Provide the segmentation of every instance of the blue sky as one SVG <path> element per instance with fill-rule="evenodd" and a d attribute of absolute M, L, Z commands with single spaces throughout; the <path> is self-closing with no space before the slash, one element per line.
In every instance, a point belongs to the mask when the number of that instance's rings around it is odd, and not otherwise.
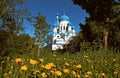
<path fill-rule="evenodd" d="M 61 16 L 65 13 L 68 17 L 69 15 L 70 21 L 75 27 L 76 32 L 78 32 L 80 30 L 79 25 L 79 23 L 84 23 L 85 21 L 85 17 L 86 17 L 90 16 L 86 13 L 86 11 L 82 9 L 82 8 L 77 5 L 74 5 L 72 1 L 73 0 L 27 0 L 25 5 L 24 6 L 28 8 L 29 8 L 30 13 L 34 16 L 38 15 L 38 13 L 40 13 L 44 15 L 45 17 L 46 15 L 46 21 L 47 21 L 50 26 L 51 24 L 51 30 L 52 30 L 54 22 L 56 21 L 56 13 L 59 13 L 59 16 Z M 26 29 L 26 33 L 30 34 L 32 37 L 34 33 L 34 28 L 27 22 L 25 22 L 24 25 Z"/>

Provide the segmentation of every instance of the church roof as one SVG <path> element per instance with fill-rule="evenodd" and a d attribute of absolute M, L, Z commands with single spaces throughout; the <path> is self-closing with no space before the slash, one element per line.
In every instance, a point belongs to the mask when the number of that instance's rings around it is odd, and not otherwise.
<path fill-rule="evenodd" d="M 64 15 L 60 17 L 60 21 L 66 20 L 69 21 L 69 17 L 64 14 Z"/>

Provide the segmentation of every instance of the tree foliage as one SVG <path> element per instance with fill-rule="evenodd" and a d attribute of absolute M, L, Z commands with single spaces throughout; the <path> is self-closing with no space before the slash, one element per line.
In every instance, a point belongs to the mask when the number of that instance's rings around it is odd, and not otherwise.
<path fill-rule="evenodd" d="M 21 0 L 1 0 L 0 5 L 1 8 L 0 13 L 0 29 L 3 30 L 4 30 L 11 33 L 18 33 L 20 29 L 21 31 L 22 27 L 22 26 L 24 18 L 26 18 L 27 12 L 27 8 L 22 8 L 23 1 Z"/>
<path fill-rule="evenodd" d="M 36 43 L 40 45 L 40 47 L 43 47 L 47 41 L 48 40 L 47 36 L 50 30 L 50 26 L 49 25 L 46 21 L 46 17 L 39 13 L 38 16 L 35 17 L 34 25 L 35 31 L 35 39 Z"/>
<path fill-rule="evenodd" d="M 24 48 L 23 46 L 23 42 L 24 43 L 31 44 L 29 43 L 25 40 L 30 40 L 30 37 L 28 36 L 24 36 L 24 37 L 20 35 L 20 33 L 23 29 L 24 28 L 23 25 L 24 18 L 25 20 L 28 16 L 28 12 L 27 8 L 23 7 L 23 0 L 0 0 L 0 55 L 2 59 L 2 56 L 5 56 L 13 53 L 16 52 L 20 53 L 20 49 L 22 53 L 23 52 L 25 51 L 26 44 Z"/>
<path fill-rule="evenodd" d="M 76 4 L 80 6 L 84 9 L 87 11 L 85 12 L 88 12 L 91 18 L 92 19 L 98 21 L 106 21 L 104 20 L 108 17 L 112 17 L 113 13 L 112 9 L 114 2 L 114 0 L 73 0 L 74 4 Z"/>
<path fill-rule="evenodd" d="M 68 49 L 70 53 L 71 51 L 72 53 L 71 49 L 75 50 L 72 52 L 76 51 L 82 51 L 84 46 L 88 49 L 92 49 L 92 50 L 96 49 L 107 48 L 120 49 L 119 44 L 120 44 L 119 39 L 120 41 L 119 30 L 120 32 L 120 25 L 119 27 L 120 21 L 119 23 L 120 19 L 120 4 L 119 0 L 117 3 L 115 0 L 72 0 L 74 4 L 78 5 L 84 9 L 85 9 L 88 14 L 89 12 L 90 17 L 86 18 L 86 20 L 85 24 L 81 24 L 80 22 L 80 25 L 81 31 L 79 32 L 81 35 L 78 34 L 70 43 L 71 44 L 67 45 L 67 51 Z M 82 38 L 78 37 L 81 36 L 82 36 Z M 72 48 L 70 47 L 75 46 Z"/>

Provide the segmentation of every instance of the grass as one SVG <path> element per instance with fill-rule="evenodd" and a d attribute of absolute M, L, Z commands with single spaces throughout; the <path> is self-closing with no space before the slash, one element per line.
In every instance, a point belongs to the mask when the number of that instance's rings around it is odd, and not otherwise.
<path fill-rule="evenodd" d="M 18 55 L 16 54 L 11 57 L 7 57 L 7 59 L 3 61 L 1 61 L 0 66 L 0 78 L 81 78 L 79 77 L 84 78 L 120 78 L 120 53 L 115 53 L 111 51 L 107 51 L 101 50 L 102 51 L 97 51 L 95 52 L 91 51 L 79 53 L 80 52 L 73 54 L 65 53 L 63 54 L 55 52 L 47 51 L 43 51 L 41 52 L 39 57 L 37 56 L 37 52 L 27 54 L 23 55 Z"/>

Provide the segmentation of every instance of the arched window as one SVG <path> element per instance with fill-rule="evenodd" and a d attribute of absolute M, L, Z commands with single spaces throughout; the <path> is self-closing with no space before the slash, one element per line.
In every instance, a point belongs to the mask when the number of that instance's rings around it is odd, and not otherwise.
<path fill-rule="evenodd" d="M 59 36 L 56 37 L 59 38 Z"/>
<path fill-rule="evenodd" d="M 66 28 L 66 31 L 68 31 L 68 25 Z"/>
<path fill-rule="evenodd" d="M 62 27 L 61 25 L 61 29 L 62 31 Z"/>
<path fill-rule="evenodd" d="M 65 31 L 65 27 L 64 25 L 64 29 Z"/>
<path fill-rule="evenodd" d="M 56 40 L 54 40 L 54 44 L 56 44 Z"/>
<path fill-rule="evenodd" d="M 59 29 L 57 29 L 57 33 L 59 33 Z"/>

